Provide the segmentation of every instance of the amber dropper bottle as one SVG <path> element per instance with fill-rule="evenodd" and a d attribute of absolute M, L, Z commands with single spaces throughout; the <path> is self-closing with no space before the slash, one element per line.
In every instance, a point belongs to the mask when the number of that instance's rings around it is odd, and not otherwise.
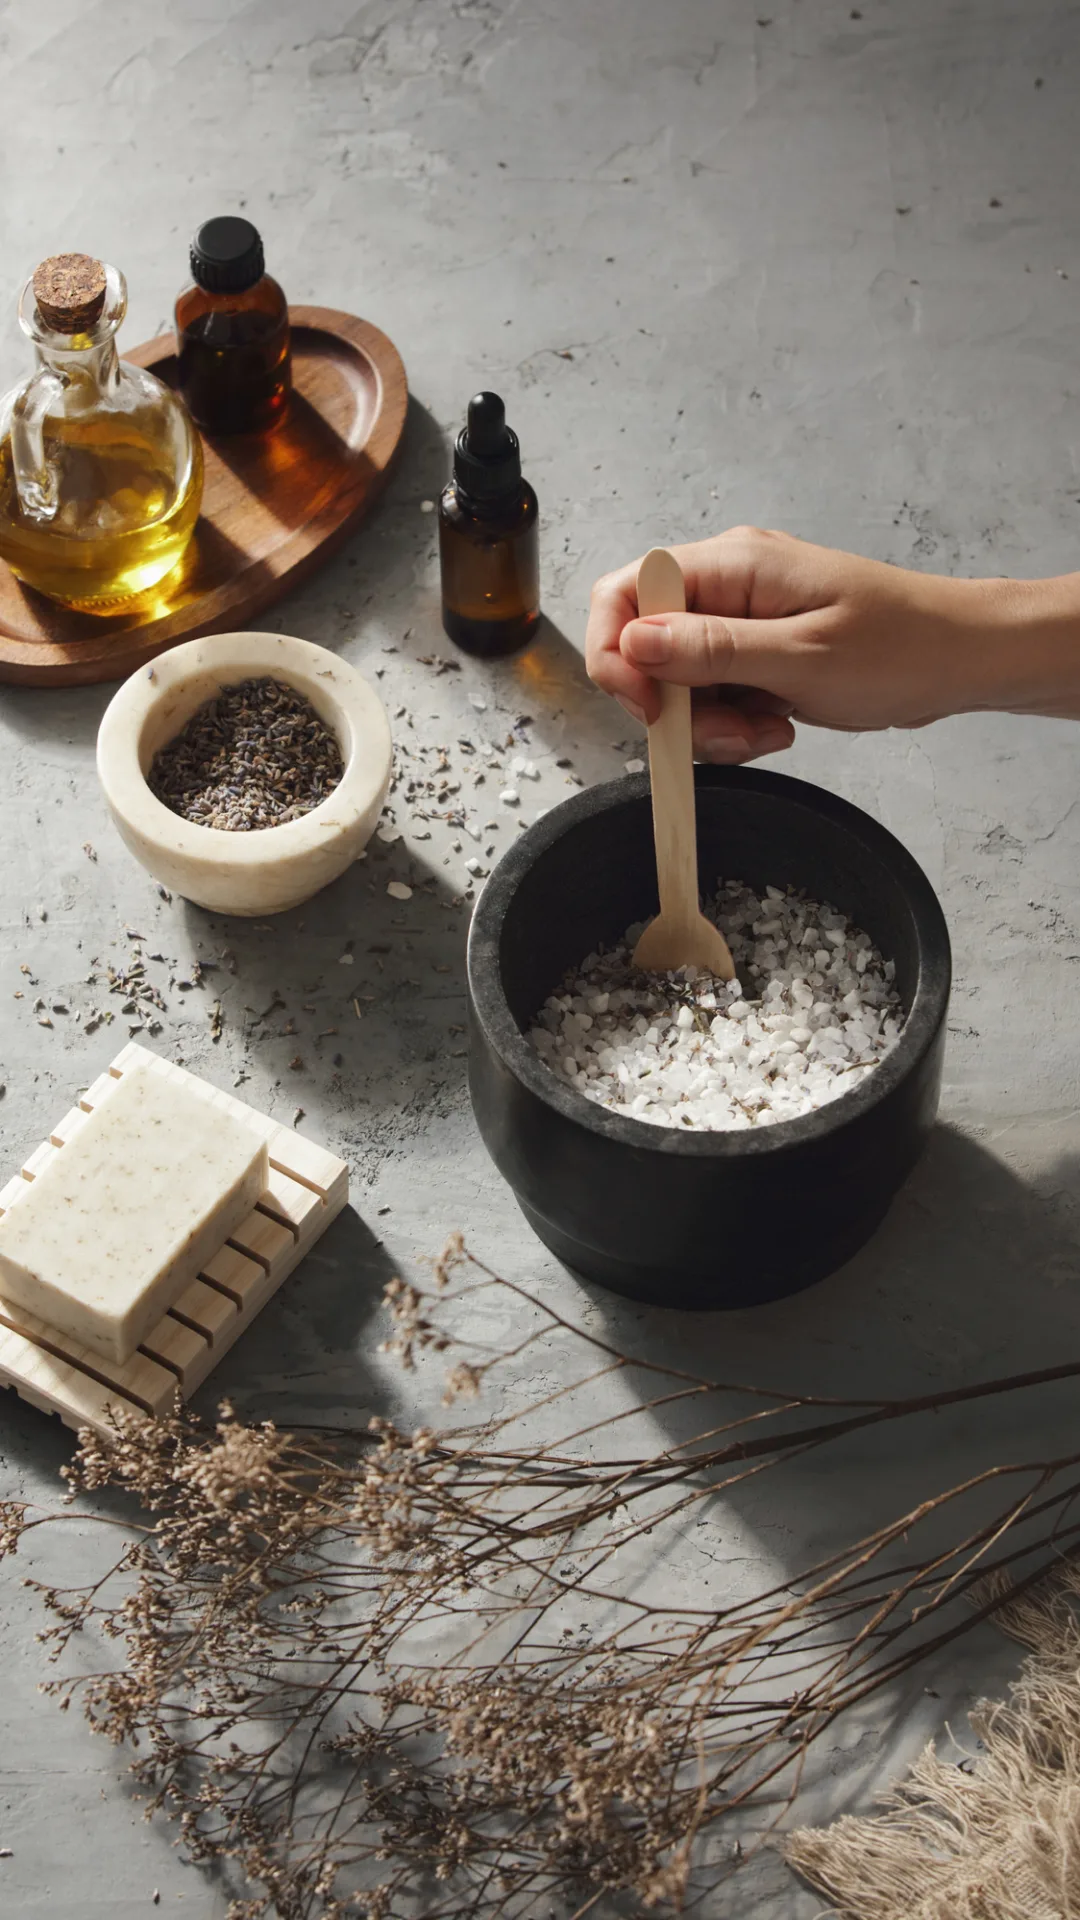
<path fill-rule="evenodd" d="M 469 402 L 467 421 L 456 442 L 453 475 L 439 501 L 439 533 L 444 630 L 462 650 L 487 659 L 517 653 L 533 638 L 539 624 L 538 503 L 532 487 L 522 478 L 519 442 L 506 423 L 504 403 L 496 393 L 482 391 Z"/>

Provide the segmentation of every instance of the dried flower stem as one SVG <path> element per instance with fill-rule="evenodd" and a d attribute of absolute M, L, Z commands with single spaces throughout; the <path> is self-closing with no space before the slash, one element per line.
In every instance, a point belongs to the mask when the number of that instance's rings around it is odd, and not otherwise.
<path fill-rule="evenodd" d="M 736 1864 L 730 1843 L 740 1810 L 761 1807 L 767 1832 L 797 1792 L 813 1747 L 838 1717 L 1001 1606 L 1010 1573 L 1027 1585 L 1034 1556 L 1080 1552 L 1080 1454 L 991 1465 L 790 1578 L 720 1607 L 649 1596 L 648 1573 L 670 1539 L 734 1485 L 874 1425 L 1077 1376 L 1080 1362 L 907 1400 L 836 1400 L 722 1384 L 623 1353 L 477 1262 L 456 1240 L 436 1265 L 434 1292 L 391 1282 L 392 1350 L 406 1368 L 453 1349 L 447 1398 L 472 1398 L 539 1348 L 568 1347 L 582 1357 L 568 1384 L 493 1420 L 405 1434 L 381 1419 L 366 1436 L 327 1427 L 290 1434 L 240 1425 L 227 1407 L 211 1433 L 185 1415 L 163 1424 L 121 1418 L 109 1439 L 84 1434 L 71 1478 L 74 1491 L 126 1486 L 146 1508 L 109 1573 L 83 1590 L 38 1589 L 53 1618 L 44 1638 L 59 1662 L 76 1631 L 122 1642 L 123 1661 L 94 1675 L 49 1682 L 64 1707 L 79 1694 L 93 1726 L 136 1750 L 132 1770 L 156 1810 L 177 1816 L 191 1857 L 235 1863 L 252 1892 L 232 1905 L 232 1918 L 423 1914 L 430 1920 L 522 1920 L 558 1899 L 582 1916 L 609 1892 L 635 1896 L 639 1909 L 683 1910 Z M 653 1454 L 613 1450 L 631 1416 L 702 1401 L 702 1430 Z M 452 1324 L 491 1290 L 512 1306 L 523 1330 L 502 1350 L 453 1336 Z M 597 1387 L 623 1373 L 646 1382 L 653 1396 L 598 1416 Z M 0 1552 L 57 1519 L 11 1503 L 0 1510 Z M 564 1403 L 567 1430 L 542 1442 L 533 1430 Z M 943 1518 L 951 1525 L 945 1544 L 921 1544 Z"/>

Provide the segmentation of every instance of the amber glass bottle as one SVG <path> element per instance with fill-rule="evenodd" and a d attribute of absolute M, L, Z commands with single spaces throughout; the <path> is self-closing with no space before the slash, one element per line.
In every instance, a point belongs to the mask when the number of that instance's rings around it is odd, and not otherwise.
<path fill-rule="evenodd" d="M 539 621 L 537 498 L 531 486 L 522 478 L 519 441 L 506 423 L 504 404 L 497 394 L 482 391 L 469 402 L 467 423 L 456 441 L 453 475 L 438 504 L 444 630 L 461 649 L 482 657 L 500 657 L 518 651 L 534 637 Z"/>
<path fill-rule="evenodd" d="M 190 245 L 190 264 L 193 283 L 182 290 L 175 309 L 179 386 L 196 423 L 209 435 L 261 431 L 277 426 L 286 411 L 291 380 L 289 313 L 285 295 L 276 281 L 265 272 L 263 242 L 252 223 L 238 216 L 224 216 L 203 223 Z"/>

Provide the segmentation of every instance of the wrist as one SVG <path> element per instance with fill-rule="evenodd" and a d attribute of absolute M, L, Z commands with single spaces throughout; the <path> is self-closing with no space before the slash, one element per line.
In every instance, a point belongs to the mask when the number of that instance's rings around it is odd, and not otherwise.
<path fill-rule="evenodd" d="M 1080 718 L 1080 574 L 1040 580 L 986 579 L 942 581 L 947 591 L 946 615 L 954 629 L 958 675 L 956 711 L 1004 711 Z"/>

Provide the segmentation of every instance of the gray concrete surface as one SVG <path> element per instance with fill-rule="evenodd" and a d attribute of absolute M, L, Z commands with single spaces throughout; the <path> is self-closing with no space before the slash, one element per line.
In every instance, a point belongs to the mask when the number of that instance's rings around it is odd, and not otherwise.
<path fill-rule="evenodd" d="M 193 224 L 220 209 L 246 207 L 289 294 L 365 313 L 400 344 L 415 395 L 403 462 L 383 507 L 342 556 L 270 619 L 375 671 L 406 745 L 499 737 L 527 711 L 542 805 L 567 792 L 562 755 L 587 782 L 611 775 L 637 747 L 621 714 L 588 691 L 579 656 L 590 580 L 646 545 L 750 519 L 930 570 L 1039 574 L 1076 566 L 1080 528 L 1080 287 L 1075 136 L 1080 9 L 1062 0 L 609 0 L 167 0 L 16 0 L 3 11 L 5 239 L 0 275 L 4 380 L 24 364 L 12 314 L 19 279 L 45 253 L 83 247 L 122 264 L 131 282 L 129 344 L 165 326 Z M 215 1379 L 250 1415 L 361 1419 L 399 1393 L 377 1351 L 379 1285 L 462 1229 L 488 1260 L 653 1351 L 706 1355 L 730 1375 L 835 1391 L 914 1391 L 1080 1352 L 1078 735 L 1070 724 L 972 716 L 912 736 L 802 737 L 786 764 L 868 807 L 907 842 L 938 886 L 954 934 L 957 978 L 942 1125 L 932 1150 L 867 1253 L 809 1296 L 756 1313 L 701 1321 L 626 1311 L 570 1281 L 531 1238 L 487 1162 L 468 1113 L 461 1039 L 466 840 L 437 825 L 424 843 L 411 832 L 272 931 L 163 902 L 109 830 L 92 767 L 105 690 L 0 693 L 3 792 L 0 1143 L 11 1167 L 115 1052 L 125 1022 L 84 1033 L 73 1010 L 104 1002 L 83 983 L 94 958 L 116 961 L 135 927 L 178 973 L 228 947 L 238 962 L 206 991 L 172 992 L 157 1046 L 274 1111 L 349 1155 L 356 1206 Z M 37 1614 L 19 1579 L 39 1562 L 33 1553 L 3 1569 L 0 1912 L 97 1920 L 159 1910 L 217 1920 L 227 1901 L 127 1799 L 118 1756 L 38 1697 Z M 482 382 L 504 392 L 542 503 L 545 634 L 521 663 L 436 675 L 419 657 L 449 650 L 438 629 L 433 500 L 464 400 Z M 1046 1397 L 796 1473 L 720 1516 L 711 1555 L 733 1578 L 800 1564 L 810 1546 L 1067 1421 L 1068 1400 Z M 923 1738 L 1014 1669 L 1015 1653 L 987 1630 L 949 1663 L 936 1700 L 918 1682 L 834 1742 L 825 1804 L 861 1805 Z M 0 1406 L 0 1492 L 50 1499 L 70 1443 L 56 1426 L 8 1396 Z M 741 1895 L 741 1912 L 804 1917 L 817 1908 L 771 1863 Z M 70 1012 L 38 1026 L 21 964 Z M 48 1561 L 73 1581 L 86 1563 L 76 1525 Z M 390 876 L 434 883 L 401 910 L 384 893 Z M 226 1031 L 211 1044 L 207 1007 L 220 990 Z M 504 846 L 516 829 L 507 818 L 483 845 Z M 287 1010 L 256 1023 L 277 988 Z M 673 1580 L 698 1567 L 691 1544 Z"/>

